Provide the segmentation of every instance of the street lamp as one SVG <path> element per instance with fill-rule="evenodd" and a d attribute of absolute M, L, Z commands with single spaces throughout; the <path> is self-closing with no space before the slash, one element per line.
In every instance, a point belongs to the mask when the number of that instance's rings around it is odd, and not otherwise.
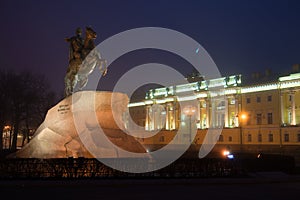
<path fill-rule="evenodd" d="M 186 106 L 183 110 L 184 114 L 189 117 L 189 142 L 191 142 L 191 135 L 192 131 L 191 129 L 192 125 L 191 121 L 192 123 L 192 118 L 191 120 L 192 116 L 196 113 L 196 107 L 189 105 L 191 106 Z"/>

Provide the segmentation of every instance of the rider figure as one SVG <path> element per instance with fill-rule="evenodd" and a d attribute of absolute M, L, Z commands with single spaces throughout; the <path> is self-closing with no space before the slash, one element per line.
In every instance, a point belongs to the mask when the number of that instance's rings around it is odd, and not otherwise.
<path fill-rule="evenodd" d="M 76 62 L 82 61 L 82 50 L 84 42 L 84 41 L 81 35 L 82 35 L 82 30 L 80 27 L 76 29 L 75 36 L 74 36 L 70 38 L 65 38 L 65 42 L 66 41 L 70 43 L 69 56 L 69 64 L 72 61 L 78 61 Z"/>
<path fill-rule="evenodd" d="M 76 74 L 78 73 L 79 67 L 81 64 L 83 59 L 82 58 L 82 51 L 84 43 L 84 41 L 82 37 L 81 38 L 82 33 L 82 29 L 81 28 L 77 28 L 74 36 L 70 38 L 65 38 L 65 42 L 66 41 L 70 43 L 69 52 L 69 66 L 67 70 L 67 73 L 65 77 L 65 95 L 67 96 L 73 92 L 74 85 L 76 84 Z"/>

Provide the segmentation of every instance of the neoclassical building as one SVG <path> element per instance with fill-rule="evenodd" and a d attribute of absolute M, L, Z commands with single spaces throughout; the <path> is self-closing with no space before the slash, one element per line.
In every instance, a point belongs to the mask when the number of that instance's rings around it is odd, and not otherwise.
<path fill-rule="evenodd" d="M 206 133 L 209 128 L 222 128 L 222 134 L 219 136 L 217 144 L 221 147 L 228 146 L 233 149 L 240 148 L 256 151 L 266 151 L 270 152 L 275 151 L 291 151 L 300 153 L 300 73 L 293 73 L 286 76 L 277 77 L 272 80 L 264 81 L 261 77 L 252 83 L 243 83 L 242 75 L 235 75 L 209 80 L 202 80 L 185 84 L 153 89 L 147 92 L 144 101 L 129 103 L 130 113 L 134 121 L 141 127 L 147 131 L 161 130 L 156 137 L 147 138 L 141 140 L 146 144 L 155 146 L 167 144 L 174 136 L 179 127 L 197 126 L 197 134 L 193 143 L 200 145 Z M 181 104 L 188 109 L 180 108 Z M 189 102 L 194 102 L 189 106 Z"/>

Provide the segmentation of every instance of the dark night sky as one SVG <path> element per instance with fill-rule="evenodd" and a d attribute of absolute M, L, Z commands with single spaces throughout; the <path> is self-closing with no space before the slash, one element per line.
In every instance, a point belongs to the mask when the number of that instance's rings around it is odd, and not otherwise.
<path fill-rule="evenodd" d="M 25 1 L 7 0 L 1 1 L 0 12 L 1 30 L 0 45 L 0 67 L 17 71 L 30 70 L 45 75 L 51 84 L 53 90 L 61 94 L 64 87 L 64 76 L 66 71 L 68 59 L 68 44 L 62 39 L 72 36 L 76 27 L 84 27 L 90 24 L 97 32 L 96 45 L 107 38 L 122 31 L 134 28 L 151 26 L 169 28 L 183 33 L 193 38 L 205 48 L 217 65 L 222 75 L 227 75 L 241 73 L 245 75 L 257 71 L 263 71 L 268 68 L 275 72 L 286 72 L 290 70 L 292 65 L 300 62 L 300 1 L 255 0 L 251 1 L 232 0 L 220 1 L 213 0 L 209 1 L 189 1 L 185 0 L 159 1 L 155 0 L 143 1 L 118 1 L 112 0 L 102 1 L 98 0 L 70 1 Z M 134 64 L 154 60 L 147 60 L 147 56 L 137 52 L 135 56 L 129 55 L 113 65 L 105 79 L 103 88 L 110 90 L 110 84 Z M 190 73 L 190 68 L 182 64 L 181 69 L 184 73 Z M 165 56 L 166 60 L 172 60 L 172 56 Z M 176 66 L 180 68 L 178 61 Z"/>

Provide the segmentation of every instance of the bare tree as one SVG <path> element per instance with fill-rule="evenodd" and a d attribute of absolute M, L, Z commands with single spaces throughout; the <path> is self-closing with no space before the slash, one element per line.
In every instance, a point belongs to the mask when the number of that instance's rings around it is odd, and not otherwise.
<path fill-rule="evenodd" d="M 9 73 L 9 72 L 4 71 L 0 71 L 0 110 L 0 150 L 4 149 L 3 148 L 3 134 L 2 130 L 3 130 L 8 120 L 9 116 L 9 111 L 8 113 L 9 108 L 8 89 Z"/>
<path fill-rule="evenodd" d="M 0 84 L 0 99 L 2 103 L 0 109 L 7 112 L 0 112 L 0 127 L 2 131 L 6 123 L 10 123 L 12 127 L 11 148 L 12 151 L 15 151 L 17 147 L 17 137 L 21 130 L 24 135 L 23 145 L 26 139 L 28 143 L 29 141 L 30 130 L 37 128 L 40 123 L 42 122 L 47 111 L 53 104 L 55 96 L 53 92 L 49 90 L 49 85 L 46 80 L 44 76 L 30 72 L 26 71 L 18 74 L 13 72 L 5 72 L 1 71 L 0 74 L 1 79 Z M 2 149 L 2 142 L 3 134 L 1 130 L 1 144 L 0 149 Z"/>

